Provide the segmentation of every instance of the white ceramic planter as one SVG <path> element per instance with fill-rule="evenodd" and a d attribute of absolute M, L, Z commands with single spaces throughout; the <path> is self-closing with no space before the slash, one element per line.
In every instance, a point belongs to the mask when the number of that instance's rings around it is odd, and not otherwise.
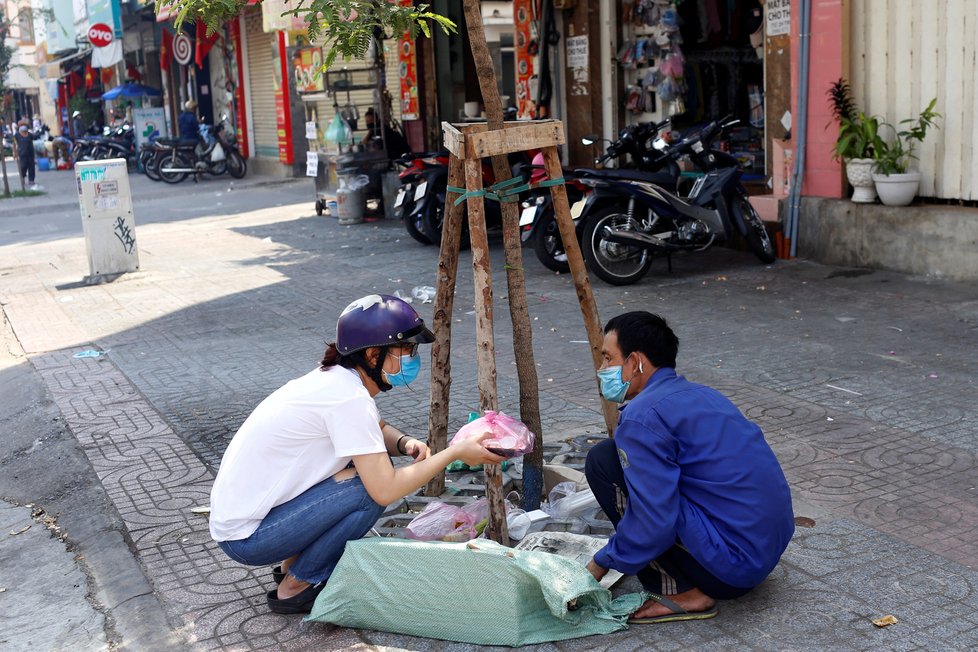
<path fill-rule="evenodd" d="M 873 172 L 872 177 L 878 194 L 883 204 L 889 206 L 907 206 L 912 202 L 918 191 L 921 175 L 920 171 L 911 171 L 901 174 L 885 175 Z"/>
<path fill-rule="evenodd" d="M 874 160 L 870 158 L 863 158 L 861 159 L 850 159 L 846 160 L 846 171 L 848 180 L 854 189 L 852 201 L 858 203 L 871 203 L 875 201 L 876 197 L 876 191 L 872 172 Z"/>

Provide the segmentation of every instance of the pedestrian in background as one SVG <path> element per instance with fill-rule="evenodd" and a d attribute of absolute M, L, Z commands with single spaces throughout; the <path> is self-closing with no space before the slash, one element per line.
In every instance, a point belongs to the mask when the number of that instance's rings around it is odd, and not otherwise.
<path fill-rule="evenodd" d="M 19 171 L 22 187 L 24 184 L 24 178 L 27 177 L 30 190 L 40 190 L 42 187 L 35 183 L 35 158 L 34 139 L 30 131 L 26 122 L 22 122 L 14 136 L 18 161 Z"/>
<path fill-rule="evenodd" d="M 72 129 L 73 131 L 72 136 L 75 140 L 85 135 L 86 130 L 80 110 L 75 110 L 72 115 Z"/>
<path fill-rule="evenodd" d="M 198 119 L 196 114 L 197 102 L 191 99 L 185 102 L 184 109 L 178 117 L 179 136 L 181 140 L 188 140 L 197 141 L 199 132 L 198 123 Z"/>

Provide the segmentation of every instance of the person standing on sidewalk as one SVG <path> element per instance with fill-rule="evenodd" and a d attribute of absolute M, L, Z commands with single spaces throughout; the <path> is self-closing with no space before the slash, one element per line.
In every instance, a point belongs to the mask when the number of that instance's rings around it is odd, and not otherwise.
<path fill-rule="evenodd" d="M 475 439 L 432 455 L 426 444 L 395 429 L 380 418 L 374 399 L 378 393 L 412 383 L 420 369 L 419 345 L 433 342 L 433 335 L 409 303 L 388 295 L 368 295 L 350 304 L 338 318 L 336 342 L 328 345 L 319 368 L 291 381 L 262 401 L 236 433 L 225 453 L 211 493 L 210 534 L 227 555 L 241 564 L 260 566 L 284 560 L 272 573 L 278 585 L 265 597 L 271 610 L 278 613 L 308 613 L 340 558 L 347 542 L 363 537 L 381 516 L 386 506 L 421 487 L 456 459 L 471 465 L 500 462 L 504 459 L 488 451 Z M 409 467 L 393 468 L 390 456 L 409 455 L 415 459 Z"/>
<path fill-rule="evenodd" d="M 615 436 L 594 446 L 586 458 L 585 471 L 590 488 L 616 529 L 614 535 L 586 566 L 598 581 L 612 568 L 637 577 L 651 596 L 628 620 L 634 624 L 711 618 L 717 614 L 716 600 L 738 598 L 762 582 L 778 563 L 795 529 L 789 488 L 781 468 L 758 426 L 749 421 L 726 397 L 711 388 L 689 382 L 675 372 L 679 340 L 663 319 L 648 312 L 629 312 L 611 319 L 606 325 L 602 353 L 604 362 L 598 373 L 604 398 L 627 405 L 622 408 Z"/>
<path fill-rule="evenodd" d="M 185 102 L 183 111 L 179 114 L 178 119 L 179 136 L 181 140 L 192 141 L 197 141 L 199 132 L 198 121 L 196 110 L 198 106 L 197 102 L 192 99 Z"/>
<path fill-rule="evenodd" d="M 42 188 L 35 181 L 35 159 L 34 140 L 26 123 L 21 123 L 18 127 L 18 129 L 14 136 L 15 140 L 18 162 L 19 172 L 22 184 L 25 177 L 27 177 L 30 190 L 39 190 Z"/>

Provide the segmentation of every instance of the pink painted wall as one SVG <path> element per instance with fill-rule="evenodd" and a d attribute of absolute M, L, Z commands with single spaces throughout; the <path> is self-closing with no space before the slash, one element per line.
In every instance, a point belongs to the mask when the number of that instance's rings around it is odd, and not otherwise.
<path fill-rule="evenodd" d="M 811 0 L 811 26 L 806 159 L 802 189 L 802 195 L 841 198 L 844 190 L 842 164 L 832 160 L 831 154 L 837 135 L 837 123 L 833 120 L 826 93 L 831 83 L 840 77 L 848 76 L 848 62 L 844 60 L 843 26 L 848 24 L 848 0 Z M 791 67 L 793 134 L 799 122 L 797 105 L 800 55 L 799 25 L 801 9 L 801 0 L 791 0 Z"/>

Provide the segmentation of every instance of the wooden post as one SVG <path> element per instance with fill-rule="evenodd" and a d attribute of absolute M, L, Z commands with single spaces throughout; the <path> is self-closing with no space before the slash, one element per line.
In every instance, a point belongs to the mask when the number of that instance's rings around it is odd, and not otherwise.
<path fill-rule="evenodd" d="M 498 409 L 494 339 L 493 330 L 493 295 L 483 196 L 469 197 L 467 205 L 475 291 L 475 298 L 478 381 L 480 397 L 480 407 L 481 411 Z M 499 543 L 508 544 L 508 532 L 502 488 L 502 473 L 500 465 L 486 463 L 484 470 L 486 493 L 489 509 L 488 524 L 486 530 L 487 537 Z M 476 159 L 465 159 L 466 190 L 470 192 L 483 189 L 481 160 Z"/>
<path fill-rule="evenodd" d="M 435 338 L 431 351 L 431 406 L 429 414 L 428 444 L 433 454 L 446 449 L 449 414 L 449 403 L 451 379 L 451 365 L 450 361 L 452 318 L 461 237 L 463 205 L 455 206 L 456 193 L 448 190 L 440 251 L 432 325 L 432 331 Z M 449 164 L 448 187 L 460 187 L 464 185 L 463 161 L 452 155 Z M 445 489 L 445 474 L 444 470 L 427 483 L 425 496 L 439 497 Z"/>
<path fill-rule="evenodd" d="M 587 333 L 595 369 L 601 366 L 601 351 L 603 339 L 603 330 L 597 309 L 570 213 L 566 190 L 562 184 L 551 187 L 555 217 L 571 270 Z M 551 179 L 561 178 L 563 174 L 556 147 L 545 147 L 543 151 L 544 155 L 546 172 Z M 602 399 L 602 409 L 609 435 L 613 436 L 618 417 L 618 412 L 614 405 L 606 400 Z M 600 389 L 600 384 L 596 377 L 595 381 Z"/>
<path fill-rule="evenodd" d="M 532 331 L 527 301 L 517 206 L 515 202 L 503 203 L 503 220 L 502 224 L 506 266 L 507 285 L 513 337 L 514 356 L 519 384 L 520 408 L 520 419 L 535 435 L 533 450 L 523 456 L 522 493 L 522 508 L 528 512 L 539 508 L 543 487 L 543 435 L 539 404 L 538 378 L 532 344 Z"/>

